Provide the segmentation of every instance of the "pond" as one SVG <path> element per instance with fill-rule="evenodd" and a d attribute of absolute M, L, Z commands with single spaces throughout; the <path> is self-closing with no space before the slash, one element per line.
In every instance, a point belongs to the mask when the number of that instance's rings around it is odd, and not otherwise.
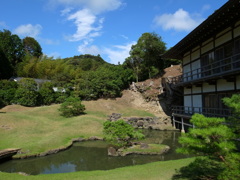
<path fill-rule="evenodd" d="M 0 171 L 5 172 L 24 172 L 33 175 L 44 174 L 63 173 L 79 171 L 106 170 L 127 166 L 137 165 L 144 164 L 157 161 L 170 160 L 185 158 L 186 156 L 179 154 L 175 154 L 175 149 L 180 146 L 177 141 L 180 134 L 179 132 L 171 131 L 164 131 L 148 130 L 143 132 L 146 136 L 144 142 L 151 143 L 157 143 L 169 145 L 171 149 L 168 153 L 161 155 L 128 155 L 124 157 L 111 157 L 107 155 L 108 144 L 103 141 L 90 141 L 74 143 L 72 147 L 64 151 L 49 156 L 26 159 L 18 160 L 10 160 L 0 164 Z"/>

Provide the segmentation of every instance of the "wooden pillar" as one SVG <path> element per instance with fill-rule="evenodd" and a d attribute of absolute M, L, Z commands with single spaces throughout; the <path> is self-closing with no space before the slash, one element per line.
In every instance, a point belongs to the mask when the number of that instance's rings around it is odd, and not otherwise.
<path fill-rule="evenodd" d="M 175 120 L 175 116 L 173 114 L 173 125 L 174 129 L 176 129 Z"/>
<path fill-rule="evenodd" d="M 183 116 L 181 119 L 182 126 L 181 133 L 185 133 L 184 125 Z"/>

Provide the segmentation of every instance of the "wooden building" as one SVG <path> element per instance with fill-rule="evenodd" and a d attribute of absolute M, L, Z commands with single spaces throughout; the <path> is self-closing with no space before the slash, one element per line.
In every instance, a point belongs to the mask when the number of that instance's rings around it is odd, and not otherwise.
<path fill-rule="evenodd" d="M 174 78 L 175 86 L 177 87 L 182 86 L 184 90 L 183 99 L 184 105 L 174 107 L 172 112 L 174 125 L 180 124 L 180 128 L 183 132 L 187 126 L 194 126 L 189 123 L 190 116 L 195 113 L 199 113 L 208 116 L 224 117 L 229 115 L 230 111 L 224 105 L 221 99 L 224 97 L 230 97 L 232 94 L 240 92 L 240 0 L 228 0 L 222 7 L 217 10 L 202 23 L 178 43 L 163 55 L 164 58 L 180 59 L 182 62 L 183 75 Z"/>

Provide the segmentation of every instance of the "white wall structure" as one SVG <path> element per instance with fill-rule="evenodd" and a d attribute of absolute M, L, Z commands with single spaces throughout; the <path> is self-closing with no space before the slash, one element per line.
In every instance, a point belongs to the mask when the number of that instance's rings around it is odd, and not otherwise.
<path fill-rule="evenodd" d="M 205 114 L 207 116 L 227 116 L 226 111 L 222 111 L 224 106 L 221 99 L 224 97 L 229 97 L 233 94 L 240 93 L 240 12 L 240 0 L 232 0 L 226 2 L 223 6 L 216 11 L 207 19 L 162 56 L 166 58 L 178 59 L 182 60 L 182 66 L 183 70 L 182 81 L 175 85 L 176 87 L 180 86 L 184 88 L 183 96 L 184 94 L 183 114 L 177 114 L 173 112 L 173 116 L 181 118 L 180 121 L 183 127 L 183 119 L 190 118 L 194 112 L 190 113 L 189 108 L 196 112 Z"/>

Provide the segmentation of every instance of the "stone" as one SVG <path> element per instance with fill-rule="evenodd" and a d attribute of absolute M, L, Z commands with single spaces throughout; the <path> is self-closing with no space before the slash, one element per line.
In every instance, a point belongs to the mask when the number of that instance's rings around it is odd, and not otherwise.
<path fill-rule="evenodd" d="M 18 172 L 19 175 L 28 176 L 30 175 L 24 172 Z"/>
<path fill-rule="evenodd" d="M 141 143 L 140 146 L 140 148 L 145 149 L 146 149 L 150 146 L 149 145 L 145 143 Z"/>
<path fill-rule="evenodd" d="M 112 114 L 108 116 L 108 120 L 112 121 L 116 121 L 121 118 L 122 114 L 118 113 L 112 113 Z"/>
<path fill-rule="evenodd" d="M 118 156 L 117 150 L 113 147 L 109 147 L 108 150 L 108 155 L 111 156 Z"/>
<path fill-rule="evenodd" d="M 139 120 L 138 122 L 137 120 L 137 126 L 139 127 L 143 127 L 144 123 L 144 121 L 143 120 Z"/>
<path fill-rule="evenodd" d="M 91 136 L 88 140 L 94 141 L 97 140 L 102 140 L 104 139 L 94 136 L 92 138 Z"/>

